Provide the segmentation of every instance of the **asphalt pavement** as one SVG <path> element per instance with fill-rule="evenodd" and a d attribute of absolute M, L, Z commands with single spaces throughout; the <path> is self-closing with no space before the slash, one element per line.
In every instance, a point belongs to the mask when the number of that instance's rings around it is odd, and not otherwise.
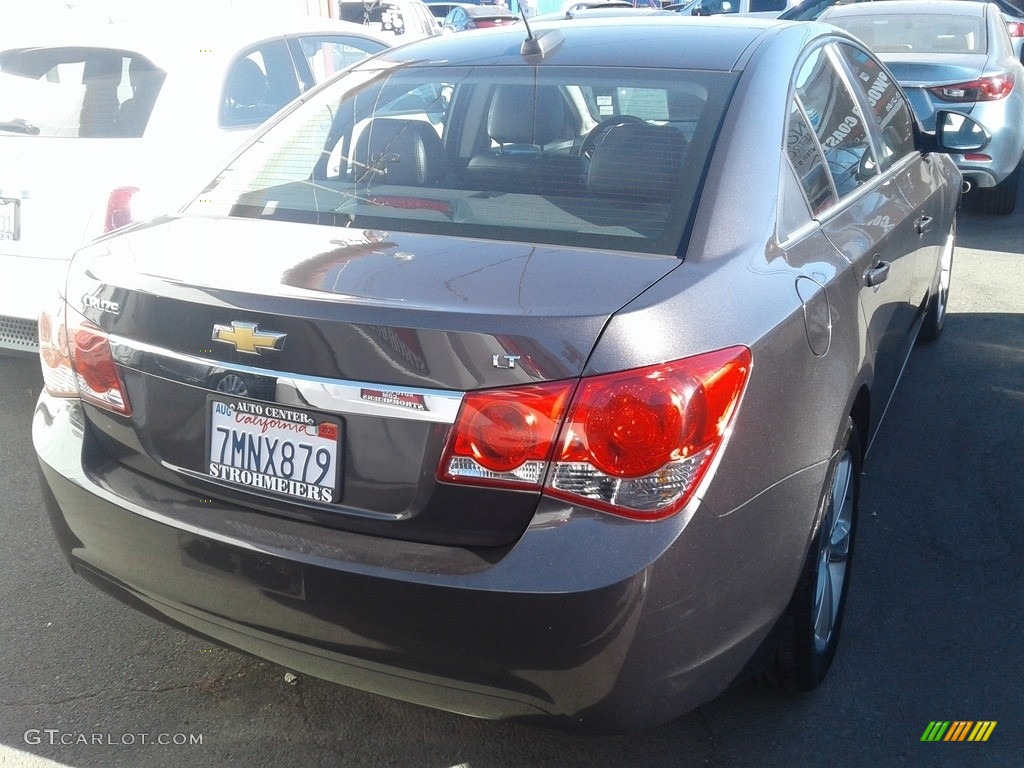
<path fill-rule="evenodd" d="M 938 343 L 916 348 L 865 466 L 860 526 L 843 640 L 832 672 L 822 687 L 809 695 L 786 696 L 746 682 L 693 713 L 649 731 L 621 736 L 585 736 L 532 727 L 475 720 L 389 700 L 304 677 L 286 677 L 287 670 L 206 643 L 134 612 L 82 582 L 63 561 L 42 511 L 29 435 L 32 408 L 41 383 L 34 359 L 0 358 L 0 766 L 72 766 L 80 768 L 191 766 L 314 766 L 432 768 L 567 768 L 636 766 L 646 768 L 837 768 L 906 766 L 992 768 L 1024 767 L 1024 302 L 1024 210 L 1003 219 L 963 212 L 947 328 Z M 985 742 L 922 741 L 934 722 L 995 722 Z"/>

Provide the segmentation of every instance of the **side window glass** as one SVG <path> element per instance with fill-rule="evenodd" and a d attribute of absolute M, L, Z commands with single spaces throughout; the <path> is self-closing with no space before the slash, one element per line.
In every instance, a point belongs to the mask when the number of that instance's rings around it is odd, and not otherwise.
<path fill-rule="evenodd" d="M 322 82 L 340 71 L 385 48 L 386 46 L 373 40 L 356 37 L 330 37 L 310 36 L 299 38 L 300 48 L 314 79 L 314 83 L 306 84 L 306 88 Z"/>
<path fill-rule="evenodd" d="M 832 183 L 812 127 L 811 127 L 795 99 L 791 105 L 786 135 L 786 153 L 806 196 L 812 215 L 817 215 L 836 201 Z"/>
<path fill-rule="evenodd" d="M 874 58 L 864 51 L 851 45 L 843 43 L 837 46 L 853 72 L 855 83 L 863 92 L 878 125 L 882 143 L 882 154 L 881 163 L 883 169 L 915 150 L 914 144 L 912 112 L 896 82 Z"/>
<path fill-rule="evenodd" d="M 824 151 L 825 159 L 840 198 L 851 193 L 878 173 L 877 161 L 873 154 L 870 138 L 859 107 L 823 48 L 819 48 L 810 55 L 797 74 L 796 87 L 797 95 Z"/>
<path fill-rule="evenodd" d="M 286 41 L 281 38 L 263 44 L 244 53 L 232 63 L 228 71 L 223 90 L 220 113 L 220 125 L 229 127 L 258 125 L 299 95 L 299 85 Z"/>
<path fill-rule="evenodd" d="M 750 0 L 750 12 L 783 12 L 786 8 L 786 0 Z"/>

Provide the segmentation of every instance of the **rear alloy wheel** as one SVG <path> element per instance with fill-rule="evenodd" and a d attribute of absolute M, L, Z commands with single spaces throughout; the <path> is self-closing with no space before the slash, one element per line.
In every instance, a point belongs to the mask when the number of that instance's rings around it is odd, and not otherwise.
<path fill-rule="evenodd" d="M 982 213 L 994 215 L 1009 215 L 1013 213 L 1016 207 L 1018 189 L 1020 181 L 1021 167 L 1020 161 L 1011 174 L 993 188 L 978 189 L 974 192 L 975 198 L 975 208 Z"/>
<path fill-rule="evenodd" d="M 777 645 L 764 673 L 765 682 L 786 691 L 803 692 L 815 688 L 824 678 L 832 663 L 838 643 L 847 595 L 858 508 L 861 453 L 859 433 L 853 421 L 849 418 L 840 452 L 830 472 L 820 525 L 803 567 L 799 581 L 790 602 L 777 627 Z"/>
<path fill-rule="evenodd" d="M 954 216 L 947 239 L 943 247 L 937 285 L 932 293 L 918 337 L 921 342 L 927 343 L 936 340 L 943 330 L 948 306 L 949 293 L 951 282 L 951 274 L 956 237 L 956 217 Z"/>

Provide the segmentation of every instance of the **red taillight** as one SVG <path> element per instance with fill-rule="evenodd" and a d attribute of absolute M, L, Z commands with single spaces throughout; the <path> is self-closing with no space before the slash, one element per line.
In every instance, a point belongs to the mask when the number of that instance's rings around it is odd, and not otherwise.
<path fill-rule="evenodd" d="M 40 357 L 45 389 L 49 394 L 59 397 L 79 397 L 106 409 L 125 415 L 130 415 L 131 409 L 123 382 L 115 364 L 108 337 L 102 330 L 83 318 L 77 323 L 67 323 L 62 302 L 61 308 L 54 312 L 45 311 L 41 314 L 39 323 L 40 339 Z"/>
<path fill-rule="evenodd" d="M 985 77 L 970 82 L 932 87 L 928 89 L 931 93 L 941 100 L 949 102 L 973 102 L 998 100 L 1004 98 L 1010 94 L 1014 86 L 1014 76 L 1008 72 L 1000 75 Z"/>
<path fill-rule="evenodd" d="M 1019 38 L 1024 37 L 1024 22 L 1007 22 L 1007 28 L 1011 38 Z"/>
<path fill-rule="evenodd" d="M 541 486 L 550 495 L 636 519 L 660 519 L 676 513 L 689 501 L 727 434 L 748 377 L 751 357 L 746 347 L 732 348 L 645 368 L 581 379 L 570 403 L 566 406 L 572 385 L 567 383 L 471 393 L 466 397 L 441 464 L 440 478 L 448 481 L 507 485 L 513 487 Z"/>
<path fill-rule="evenodd" d="M 440 479 L 518 487 L 540 484 L 572 387 L 569 382 L 552 383 L 504 390 L 491 390 L 469 393 L 465 397 L 440 467 Z"/>
<path fill-rule="evenodd" d="M 132 200 L 139 191 L 137 187 L 119 187 L 112 190 L 108 198 L 103 232 L 108 233 L 132 223 L 135 219 L 132 208 Z"/>

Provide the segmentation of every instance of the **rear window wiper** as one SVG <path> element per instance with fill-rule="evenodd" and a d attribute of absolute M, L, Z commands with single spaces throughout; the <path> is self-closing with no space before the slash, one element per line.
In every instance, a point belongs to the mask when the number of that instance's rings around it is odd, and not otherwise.
<path fill-rule="evenodd" d="M 15 118 L 11 120 L 0 121 L 0 131 L 4 131 L 24 134 L 29 135 L 40 135 L 40 128 L 22 118 Z"/>

